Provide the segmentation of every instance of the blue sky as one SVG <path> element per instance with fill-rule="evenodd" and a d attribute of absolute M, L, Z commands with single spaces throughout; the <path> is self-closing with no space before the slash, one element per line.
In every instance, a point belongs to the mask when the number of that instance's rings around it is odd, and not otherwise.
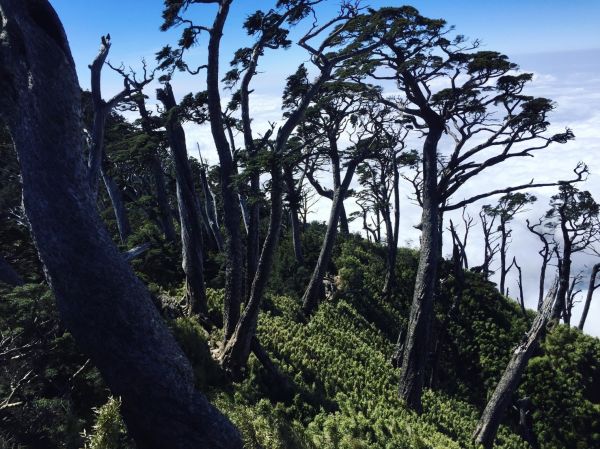
<path fill-rule="evenodd" d="M 455 25 L 457 31 L 469 37 L 481 39 L 487 48 L 501 51 L 511 56 L 542 52 L 600 48 L 600 34 L 597 23 L 600 16 L 600 2 L 587 0 L 522 0 L 484 1 L 462 0 L 428 0 L 401 2 L 386 0 L 365 0 L 364 3 L 374 7 L 399 5 L 405 3 L 414 5 L 426 16 L 446 19 L 449 24 Z M 159 0 L 50 0 L 64 23 L 83 83 L 87 80 L 87 63 L 93 56 L 98 45 L 100 35 L 110 33 L 114 43 L 111 55 L 112 60 L 133 63 L 143 55 L 148 59 L 166 43 L 176 41 L 178 32 L 163 33 L 159 31 L 163 1 Z M 223 51 L 229 53 L 246 37 L 240 27 L 244 17 L 259 6 L 267 8 L 275 1 L 259 1 L 237 0 L 233 4 L 223 43 Z M 205 15 L 210 18 L 214 5 L 195 5 L 192 13 L 197 20 Z M 326 0 L 323 9 L 331 11 L 336 8 L 337 1 Z"/>
<path fill-rule="evenodd" d="M 525 71 L 535 73 L 528 93 L 553 99 L 558 105 L 551 117 L 552 130 L 559 132 L 570 126 L 576 135 L 575 141 L 550 150 L 541 159 L 513 161 L 490 173 L 482 182 L 495 188 L 528 181 L 534 177 L 538 182 L 570 178 L 572 169 L 580 159 L 590 164 L 591 174 L 587 182 L 578 186 L 589 191 L 600 201 L 600 33 L 597 29 L 600 16 L 600 1 L 588 0 L 509 0 L 497 1 L 453 0 L 408 1 L 426 16 L 446 19 L 449 24 L 456 26 L 456 32 L 482 41 L 484 48 L 504 52 Z M 162 1 L 158 0 L 50 0 L 63 21 L 77 66 L 82 87 L 89 87 L 89 64 L 96 55 L 101 34 L 111 33 L 113 45 L 108 59 L 114 63 L 138 66 L 142 56 L 152 65 L 155 52 L 168 43 L 176 43 L 180 31 L 160 32 Z M 285 79 L 307 56 L 296 47 L 287 51 L 270 52 L 261 61 L 260 72 L 253 82 L 254 93 L 251 101 L 255 132 L 281 117 L 281 93 Z M 548 201 L 554 189 L 532 191 L 540 200 L 515 223 L 510 259 L 515 254 L 523 268 L 525 292 L 528 306 L 533 307 L 537 297 L 537 279 L 539 267 L 538 244 L 524 226 L 525 217 L 535 222 L 548 207 Z M 222 71 L 226 70 L 235 48 L 251 45 L 241 27 L 244 18 L 258 7 L 269 8 L 276 0 L 234 0 L 222 43 Z M 404 245 L 415 245 L 420 237 L 413 226 L 419 222 L 420 210 L 403 198 L 400 242 Z M 204 155 L 212 164 L 217 162 L 209 130 L 186 124 L 186 133 L 190 155 L 196 154 L 196 142 L 200 144 Z M 173 83 L 176 95 L 205 89 L 203 78 L 177 75 Z M 195 5 L 189 17 L 208 26 L 215 10 L 214 5 Z M 600 297 L 593 302 L 586 331 L 600 337 Z M 481 263 L 482 243 L 477 227 L 473 232 L 468 256 L 473 266 Z M 107 70 L 104 75 L 103 83 L 105 98 L 122 88 L 122 81 Z M 581 270 L 586 274 L 597 258 L 586 256 L 574 260 L 574 273 Z M 311 219 L 326 220 L 330 205 L 329 201 L 321 201 Z M 190 53 L 200 64 L 204 62 L 205 46 L 201 44 Z M 372 6 L 397 6 L 403 3 L 390 0 L 364 1 Z M 324 15 L 332 14 L 338 1 L 326 0 L 322 10 Z M 474 183 L 465 189 L 464 196 L 480 192 L 481 183 Z M 517 291 L 516 280 L 512 276 L 508 283 L 511 292 Z M 475 204 L 469 212 L 476 217 L 481 204 Z M 350 212 L 356 208 L 350 198 L 345 205 Z M 580 305 L 574 312 L 574 322 L 578 321 Z M 403 186 L 404 191 L 409 194 L 409 186 Z M 152 88 L 147 92 L 152 99 Z M 361 227 L 354 223 L 356 232 Z"/>

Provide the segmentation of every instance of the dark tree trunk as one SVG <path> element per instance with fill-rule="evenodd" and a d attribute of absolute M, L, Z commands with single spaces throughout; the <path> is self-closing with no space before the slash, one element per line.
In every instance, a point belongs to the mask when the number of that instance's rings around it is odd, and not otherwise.
<path fill-rule="evenodd" d="M 566 308 L 566 303 L 570 282 L 572 248 L 572 244 L 563 221 L 562 225 L 563 229 L 563 252 L 559 262 L 559 283 L 557 297 L 554 307 L 553 316 L 554 319 L 560 319 L 564 313 Z"/>
<path fill-rule="evenodd" d="M 292 241 L 296 260 L 299 265 L 304 265 L 304 259 L 301 240 L 301 224 L 299 218 L 300 203 L 301 199 L 291 169 L 286 168 L 284 171 L 284 177 L 286 186 L 292 232 Z"/>
<path fill-rule="evenodd" d="M 80 90 L 66 37 L 57 15 L 46 0 L 0 0 L 3 29 L 0 48 L 0 114 L 8 126 L 18 154 L 21 168 L 24 204 L 34 240 L 56 298 L 62 320 L 81 348 L 98 368 L 112 393 L 122 398 L 122 413 L 130 433 L 139 449 L 188 449 L 205 448 L 242 449 L 242 440 L 233 425 L 211 405 L 202 394 L 194 390 L 192 369 L 152 302 L 149 292 L 135 275 L 112 241 L 98 214 L 82 152 L 80 100 Z"/>
<path fill-rule="evenodd" d="M 252 284 L 258 266 L 260 254 L 260 175 L 252 173 L 250 184 L 250 200 L 248 230 L 246 245 L 247 254 L 246 267 L 246 283 L 247 297 L 251 296 L 250 295 Z M 251 157 L 257 157 L 254 153 Z"/>
<path fill-rule="evenodd" d="M 596 278 L 600 269 L 600 263 L 594 265 L 591 273 L 587 291 L 586 298 L 583 311 L 581 316 L 580 321 L 578 326 L 579 330 L 583 331 L 584 326 L 589 310 L 594 291 L 599 286 L 596 283 Z"/>
<path fill-rule="evenodd" d="M 348 165 L 344 179 L 339 188 L 335 190 L 333 197 L 333 201 L 325 237 L 320 252 L 317 262 L 307 288 L 302 298 L 303 308 L 303 312 L 306 317 L 310 316 L 316 310 L 322 289 L 323 278 L 330 262 L 331 256 L 337 233 L 337 227 L 343 204 L 343 200 L 346 194 L 355 170 L 358 164 L 358 160 L 353 160 Z"/>
<path fill-rule="evenodd" d="M 337 134 L 332 134 L 328 136 L 330 144 L 330 156 L 333 172 L 333 183 L 334 191 L 338 191 L 342 183 L 341 172 L 341 168 L 340 159 L 337 142 Z M 340 233 L 343 235 L 349 235 L 349 228 L 348 221 L 343 201 L 344 201 L 347 190 L 346 191 L 341 199 L 339 217 L 339 221 Z"/>
<path fill-rule="evenodd" d="M 234 185 L 234 180 L 236 169 L 225 133 L 219 88 L 219 48 L 224 26 L 232 0 L 222 0 L 219 4 L 219 8 L 213 24 L 208 46 L 207 89 L 211 131 L 220 162 L 220 179 L 224 216 L 223 222 L 226 233 L 226 269 L 224 311 L 224 338 L 226 342 L 234 331 L 239 318 L 243 292 L 244 276 L 242 248 L 240 199 Z"/>
<path fill-rule="evenodd" d="M 219 225 L 214 195 L 209 185 L 206 174 L 206 170 L 203 165 L 200 171 L 200 180 L 205 199 L 205 211 L 209 224 L 210 229 L 216 244 L 219 252 L 223 252 L 224 246 L 223 239 Z"/>
<path fill-rule="evenodd" d="M 238 378 L 247 363 L 256 329 L 261 302 L 270 274 L 276 249 L 278 244 L 282 221 L 282 197 L 283 191 L 281 172 L 281 168 L 277 162 L 272 171 L 271 204 L 271 213 L 269 227 L 262 249 L 257 269 L 253 281 L 248 301 L 238 323 L 232 335 L 227 341 L 220 358 L 221 364 L 234 378 Z"/>
<path fill-rule="evenodd" d="M 208 311 L 204 283 L 202 236 L 202 226 L 200 220 L 200 205 L 194 187 L 192 172 L 189 163 L 184 131 L 177 117 L 174 112 L 177 105 L 170 85 L 166 84 L 158 93 L 159 100 L 163 103 L 168 115 L 165 125 L 167 136 L 175 165 L 178 204 L 181 227 L 182 257 L 182 266 L 186 277 L 185 286 L 185 293 L 190 313 L 200 314 L 206 318 Z"/>
<path fill-rule="evenodd" d="M 25 283 L 21 277 L 4 258 L 5 257 L 0 256 L 0 282 L 13 286 L 20 286 Z"/>
<path fill-rule="evenodd" d="M 423 176 L 422 199 L 423 203 L 421 247 L 413 299 L 404 347 L 399 389 L 399 395 L 409 408 L 418 412 L 422 410 L 421 398 L 426 364 L 430 344 L 429 336 L 433 314 L 433 309 L 439 260 L 439 247 L 441 243 L 439 224 L 440 213 L 437 186 L 437 144 L 441 136 L 443 128 L 430 127 L 423 149 Z"/>
<path fill-rule="evenodd" d="M 549 261 L 547 255 L 543 255 L 543 259 L 540 271 L 539 285 L 538 300 L 537 310 L 540 311 L 543 304 L 543 297 L 544 287 L 546 275 L 547 265 Z"/>
<path fill-rule="evenodd" d="M 503 295 L 507 294 L 505 287 L 506 276 L 510 266 L 507 270 L 506 263 L 507 249 L 508 235 L 505 222 L 501 216 L 500 233 L 501 231 L 500 254 L 500 293 Z"/>
<path fill-rule="evenodd" d="M 504 372 L 484 410 L 473 435 L 475 442 L 482 445 L 487 449 L 491 449 L 497 433 L 498 428 L 508 407 L 511 403 L 520 381 L 522 374 L 526 368 L 529 360 L 535 352 L 544 336 L 549 322 L 552 318 L 553 308 L 557 294 L 556 281 L 547 295 L 542 308 L 533 322 L 529 331 L 523 340 L 515 350 Z"/>
<path fill-rule="evenodd" d="M 176 241 L 176 235 L 171 212 L 163 169 L 159 158 L 157 154 L 153 154 L 150 159 L 150 166 L 155 186 L 157 203 L 160 215 L 161 226 L 165 235 L 166 240 L 172 242 Z M 150 121 L 150 117 L 146 108 L 144 99 L 140 94 L 135 99 L 141 119 L 142 129 L 146 134 L 151 135 L 154 133 Z"/>
<path fill-rule="evenodd" d="M 399 181 L 399 172 L 397 162 L 394 155 L 393 168 L 394 171 L 393 176 L 394 214 L 393 237 L 391 240 L 388 236 L 388 257 L 387 255 L 388 262 L 387 271 L 383 291 L 385 296 L 390 297 L 394 292 L 396 284 L 396 263 L 398 250 L 400 215 L 400 204 Z"/>
<path fill-rule="evenodd" d="M 114 179 L 107 174 L 103 167 L 101 170 L 101 175 L 112 205 L 121 242 L 126 244 L 127 237 L 131 234 L 131 230 L 122 194 Z"/>
<path fill-rule="evenodd" d="M 160 220 L 166 240 L 173 243 L 176 239 L 176 235 L 170 210 L 169 202 L 164 173 L 158 156 L 153 155 L 150 162 L 155 186 L 157 203 L 160 215 Z"/>

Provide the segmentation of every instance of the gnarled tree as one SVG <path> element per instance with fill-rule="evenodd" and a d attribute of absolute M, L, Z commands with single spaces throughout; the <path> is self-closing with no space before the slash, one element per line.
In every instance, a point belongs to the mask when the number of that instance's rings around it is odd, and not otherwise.
<path fill-rule="evenodd" d="M 83 351 L 89 355 L 114 395 L 122 396 L 122 414 L 138 447 L 156 449 L 168 447 L 186 449 L 205 447 L 240 449 L 242 444 L 239 434 L 230 422 L 213 407 L 202 394 L 194 389 L 192 368 L 155 308 L 148 291 L 116 248 L 98 214 L 83 155 L 80 90 L 68 42 L 58 16 L 46 0 L 0 0 L 1 31 L 0 36 L 0 88 L 5 93 L 0 98 L 0 116 L 7 124 L 18 154 L 22 177 L 24 205 L 38 251 L 57 302 L 62 319 Z"/>

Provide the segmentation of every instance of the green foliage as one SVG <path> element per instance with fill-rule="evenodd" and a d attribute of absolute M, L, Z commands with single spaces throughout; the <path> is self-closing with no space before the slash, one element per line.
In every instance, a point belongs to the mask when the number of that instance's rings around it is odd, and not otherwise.
<path fill-rule="evenodd" d="M 120 414 L 120 409 L 121 401 L 111 396 L 107 403 L 98 409 L 95 409 L 96 421 L 93 427 L 93 432 L 89 435 L 84 431 L 83 436 L 85 440 L 84 449 L 123 449 L 134 448 L 128 438 L 125 426 Z"/>
<path fill-rule="evenodd" d="M 194 372 L 196 386 L 201 390 L 205 391 L 209 385 L 215 384 L 221 380 L 221 374 L 219 368 L 211 356 L 208 344 L 208 335 L 196 319 L 188 317 L 182 317 L 171 322 L 171 328 L 176 339 L 185 354 L 191 362 Z"/>
<path fill-rule="evenodd" d="M 567 447 L 577 449 L 600 447 L 600 380 L 600 341 L 596 338 L 590 337 L 575 329 L 571 329 L 565 326 L 559 326 L 547 336 L 542 348 L 543 354 L 531 360 L 521 385 L 521 394 L 530 396 L 534 406 L 533 420 L 535 431 L 543 447 L 555 449 Z"/>
<path fill-rule="evenodd" d="M 27 447 L 52 447 L 70 449 L 79 449 L 82 443 L 80 434 L 85 424 L 91 417 L 91 408 L 106 400 L 106 391 L 99 374 L 80 352 L 71 336 L 67 333 L 59 322 L 53 296 L 47 286 L 40 284 L 29 284 L 13 289 L 0 289 L 0 435 L 16 447 L 20 445 Z"/>

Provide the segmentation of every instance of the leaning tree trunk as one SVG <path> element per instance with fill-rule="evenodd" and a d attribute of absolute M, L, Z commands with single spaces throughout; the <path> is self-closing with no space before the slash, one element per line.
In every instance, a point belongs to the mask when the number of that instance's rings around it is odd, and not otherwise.
<path fill-rule="evenodd" d="M 0 282 L 13 286 L 20 286 L 24 284 L 24 282 L 20 275 L 16 272 L 8 262 L 0 254 Z"/>
<path fill-rule="evenodd" d="M 204 283 L 203 263 L 202 230 L 200 219 L 200 209 L 198 199 L 195 191 L 191 169 L 189 163 L 184 131 L 175 113 L 176 103 L 170 84 L 166 84 L 164 88 L 159 91 L 159 100 L 163 103 L 168 115 L 165 125 L 167 132 L 167 136 L 172 153 L 175 166 L 178 205 L 181 227 L 182 257 L 182 265 L 186 278 L 185 284 L 186 296 L 189 308 L 189 312 L 207 317 L 208 311 Z"/>
<path fill-rule="evenodd" d="M 592 271 L 589 282 L 583 311 L 581 316 L 580 321 L 578 326 L 579 330 L 583 331 L 584 326 L 589 310 L 594 291 L 599 286 L 596 283 L 596 278 L 600 269 L 600 263 L 593 265 Z"/>
<path fill-rule="evenodd" d="M 247 304 L 233 333 L 227 341 L 220 357 L 221 366 L 235 378 L 239 378 L 241 373 L 247 362 L 251 349 L 252 341 L 255 335 L 261 301 L 268 281 L 273 263 L 274 255 L 278 244 L 282 221 L 282 190 L 281 167 L 276 162 L 272 172 L 271 203 L 271 213 L 269 227 L 263 246 Z"/>
<path fill-rule="evenodd" d="M 356 168 L 358 164 L 358 160 L 353 160 L 348 165 L 344 179 L 340 186 L 335 191 L 333 197 L 333 202 L 326 232 L 317 262 L 307 288 L 302 299 L 304 316 L 309 317 L 316 310 L 322 288 L 322 284 L 324 276 L 330 261 L 333 248 L 337 234 L 337 227 L 343 205 L 343 201 Z"/>
<path fill-rule="evenodd" d="M 522 374 L 526 368 L 529 360 L 539 345 L 544 336 L 553 313 L 553 306 L 557 297 L 557 284 L 556 280 L 547 295 L 542 308 L 533 322 L 529 331 L 524 339 L 515 350 L 504 372 L 484 410 L 473 435 L 475 442 L 484 446 L 485 449 L 491 449 L 499 426 L 504 415 L 513 398 L 514 394 L 518 387 Z"/>
<path fill-rule="evenodd" d="M 131 230 L 122 194 L 113 178 L 107 174 L 106 170 L 102 167 L 101 171 L 101 175 L 112 205 L 115 216 L 118 232 L 122 244 L 126 243 L 128 237 L 131 233 Z"/>
<path fill-rule="evenodd" d="M 429 353 L 430 345 L 429 337 L 432 320 L 441 241 L 439 222 L 440 216 L 437 186 L 437 144 L 444 128 L 436 128 L 432 127 L 424 143 L 423 152 L 423 177 L 422 200 L 423 201 L 421 247 L 412 305 L 405 339 L 399 386 L 399 396 L 410 409 L 421 412 L 422 406 L 421 400 L 427 357 Z"/>
<path fill-rule="evenodd" d="M 223 222 L 226 233 L 226 267 L 224 309 L 224 340 L 227 341 L 234 331 L 239 318 L 243 291 L 244 277 L 242 249 L 243 245 L 240 227 L 242 215 L 239 197 L 235 187 L 235 179 L 236 169 L 225 132 L 219 87 L 219 48 L 224 26 L 232 0 L 222 0 L 219 4 L 218 11 L 213 24 L 208 45 L 207 90 L 208 107 L 210 118 L 211 131 L 220 162 L 220 173 L 221 195 L 223 206 Z"/>
<path fill-rule="evenodd" d="M 135 275 L 112 241 L 97 211 L 82 154 L 80 92 L 73 61 L 64 31 L 54 10 L 46 0 L 0 0 L 2 31 L 0 35 L 0 116 L 7 124 L 18 154 L 21 169 L 24 205 L 36 246 L 57 301 L 62 320 L 82 350 L 89 355 L 113 394 L 122 398 L 122 413 L 130 433 L 139 449 L 187 449 L 206 448 L 241 449 L 243 444 L 234 426 L 195 389 L 192 369 L 152 302 L 150 293 Z"/>

